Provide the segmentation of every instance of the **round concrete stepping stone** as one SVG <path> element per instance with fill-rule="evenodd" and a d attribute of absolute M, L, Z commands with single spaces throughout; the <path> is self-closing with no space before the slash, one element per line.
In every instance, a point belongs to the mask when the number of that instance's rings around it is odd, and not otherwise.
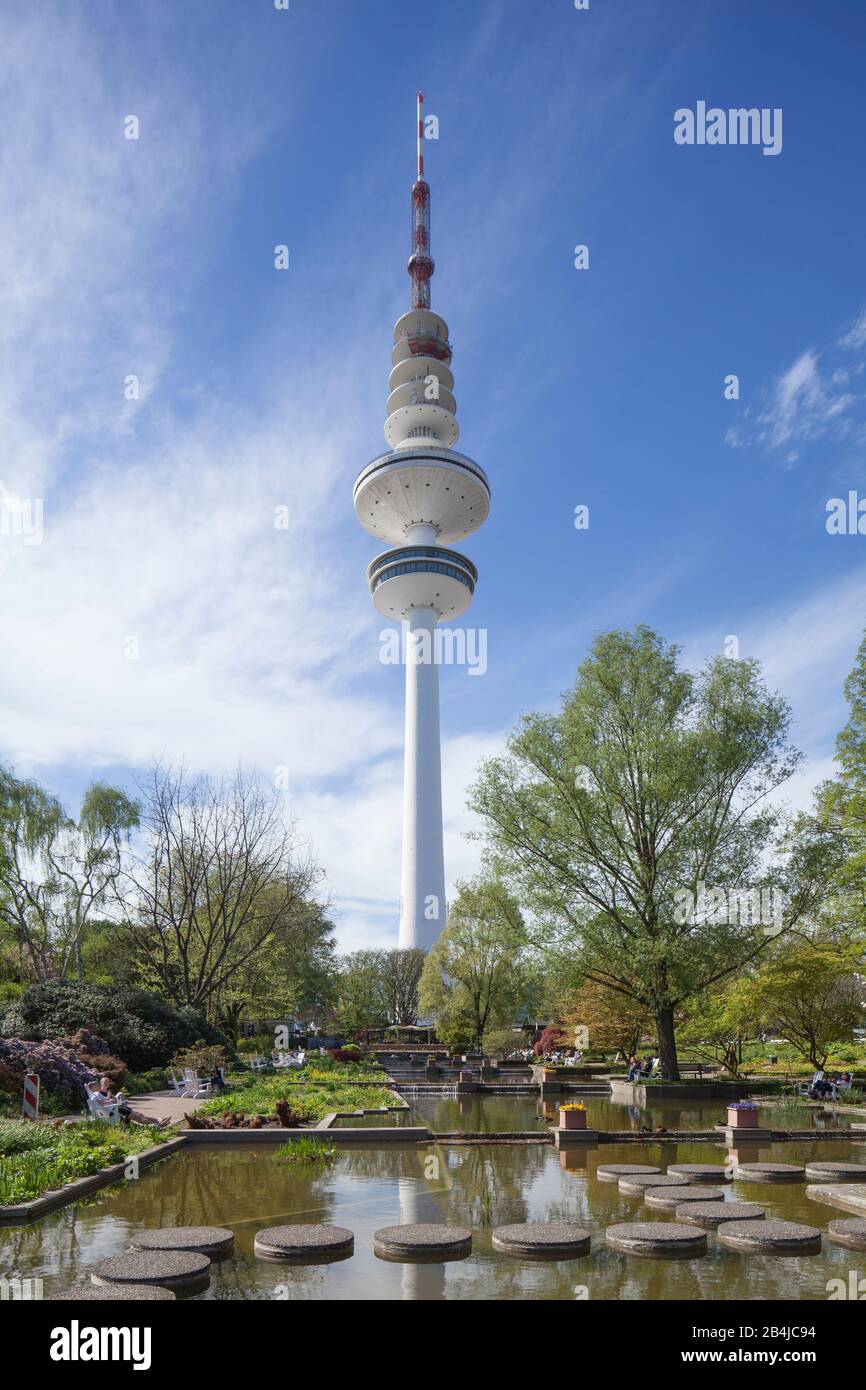
<path fill-rule="evenodd" d="M 300 1263 L 326 1263 L 349 1258 L 354 1252 L 354 1235 L 349 1229 L 338 1226 L 312 1223 L 308 1224 L 277 1226 L 263 1229 L 256 1234 L 254 1241 L 254 1251 L 258 1258 Z"/>
<path fill-rule="evenodd" d="M 96 1285 L 77 1287 L 61 1293 L 55 1293 L 49 1296 L 49 1301 L 75 1302 L 84 1301 L 176 1301 L 176 1295 L 172 1290 L 156 1285 L 130 1284 L 120 1286 Z"/>
<path fill-rule="evenodd" d="M 821 1249 L 821 1231 L 806 1224 L 771 1219 L 760 1221 L 725 1221 L 717 1231 L 720 1243 L 743 1252 L 769 1254 L 790 1254 L 794 1255 L 819 1253 Z"/>
<path fill-rule="evenodd" d="M 96 1285 L 116 1285 L 153 1284 L 180 1291 L 199 1291 L 209 1284 L 210 1259 L 204 1255 L 189 1251 L 130 1251 L 102 1262 L 91 1271 L 91 1282 Z"/>
<path fill-rule="evenodd" d="M 589 1254 L 591 1245 L 591 1236 L 589 1231 L 575 1224 L 551 1222 L 530 1222 L 504 1226 L 494 1229 L 492 1236 L 493 1247 L 507 1254 L 533 1259 L 570 1259 Z"/>
<path fill-rule="evenodd" d="M 661 1173 L 656 1175 L 651 1174 L 634 1176 L 624 1176 L 619 1179 L 619 1191 L 627 1195 L 643 1195 L 644 1191 L 654 1187 L 689 1187 L 688 1179 L 683 1175 Z"/>
<path fill-rule="evenodd" d="M 644 1190 L 646 1206 L 674 1210 L 683 1203 L 686 1195 L 681 1185 L 663 1187 L 655 1187 Z M 718 1202 L 723 1200 L 725 1195 L 723 1190 L 706 1187 L 692 1191 L 689 1186 L 689 1200 L 699 1204 L 703 1202 Z"/>
<path fill-rule="evenodd" d="M 731 1181 L 731 1169 L 723 1165 L 688 1163 L 670 1165 L 667 1170 L 669 1174 L 677 1174 L 684 1175 L 692 1183 L 716 1182 Z"/>
<path fill-rule="evenodd" d="M 862 1164 L 839 1161 L 808 1162 L 805 1169 L 806 1178 L 820 1182 L 866 1182 L 866 1165 Z"/>
<path fill-rule="evenodd" d="M 374 1233 L 373 1246 L 375 1254 L 383 1259 L 398 1262 L 440 1262 L 462 1258 L 470 1253 L 472 1238 L 470 1229 L 442 1224 L 406 1224 L 381 1228 Z"/>
<path fill-rule="evenodd" d="M 829 1240 L 835 1244 L 859 1251 L 866 1251 L 866 1219 L 861 1218 L 831 1219 L 828 1228 L 827 1235 Z"/>
<path fill-rule="evenodd" d="M 805 1180 L 805 1168 L 797 1165 L 767 1162 L 739 1164 L 734 1173 L 734 1180 L 767 1183 L 780 1182 L 800 1182 Z"/>
<path fill-rule="evenodd" d="M 234 1244 L 234 1233 L 227 1228 L 203 1227 L 169 1227 L 139 1231 L 132 1237 L 131 1246 L 132 1250 L 184 1250 L 196 1252 L 218 1258 L 231 1254 Z"/>
<path fill-rule="evenodd" d="M 661 1173 L 661 1169 L 657 1167 L 648 1165 L 612 1164 L 603 1164 L 596 1169 L 596 1177 L 602 1182 L 618 1182 L 621 1177 L 632 1175 L 636 1176 L 643 1175 L 656 1175 Z"/>
<path fill-rule="evenodd" d="M 691 1199 L 679 1204 L 674 1211 L 677 1220 L 714 1230 L 728 1221 L 764 1220 L 766 1210 L 757 1203 L 731 1201 L 697 1202 Z"/>
<path fill-rule="evenodd" d="M 705 1232 L 692 1226 L 675 1223 L 647 1222 L 635 1222 L 614 1225 L 606 1229 L 605 1236 L 606 1243 L 612 1248 L 625 1253 L 660 1258 L 680 1258 L 704 1255 L 707 1249 L 707 1238 Z"/>

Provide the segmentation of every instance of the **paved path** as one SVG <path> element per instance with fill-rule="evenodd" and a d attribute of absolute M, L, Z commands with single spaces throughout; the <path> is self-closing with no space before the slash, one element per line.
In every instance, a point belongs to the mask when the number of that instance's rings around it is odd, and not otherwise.
<path fill-rule="evenodd" d="M 172 1097 L 169 1090 L 142 1095 L 128 1096 L 128 1102 L 132 1108 L 149 1118 L 161 1119 L 169 1118 L 173 1124 L 183 1125 L 185 1113 L 194 1113 L 204 1103 L 204 1099 L 182 1099 Z"/>

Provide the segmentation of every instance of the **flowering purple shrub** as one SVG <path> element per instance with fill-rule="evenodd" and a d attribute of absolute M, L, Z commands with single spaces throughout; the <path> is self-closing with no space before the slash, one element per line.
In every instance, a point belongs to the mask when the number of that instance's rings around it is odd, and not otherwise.
<path fill-rule="evenodd" d="M 33 1042 L 15 1038 L 0 1038 L 0 1067 L 20 1078 L 21 1085 L 26 1072 L 39 1073 L 41 1087 L 63 1101 L 77 1108 L 82 1101 L 84 1084 L 95 1080 L 99 1074 L 67 1046 L 54 1041 Z"/>

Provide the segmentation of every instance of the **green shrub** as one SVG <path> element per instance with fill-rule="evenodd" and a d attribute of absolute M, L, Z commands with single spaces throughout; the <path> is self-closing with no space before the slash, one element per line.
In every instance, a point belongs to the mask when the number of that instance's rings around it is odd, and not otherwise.
<path fill-rule="evenodd" d="M 113 1054 L 122 1059 L 133 1072 L 166 1066 L 170 1058 L 182 1048 L 191 1046 L 199 1040 L 226 1045 L 224 1037 L 194 1011 L 176 1007 L 158 995 L 125 986 L 88 985 L 72 981 L 50 980 L 32 986 L 6 1007 L 0 1025 L 0 1036 L 37 1040 L 69 1037 L 84 1027 L 108 1042 Z"/>
<path fill-rule="evenodd" d="M 128 1072 L 123 1090 L 128 1095 L 141 1095 L 156 1091 L 167 1089 L 167 1077 L 165 1072 L 161 1067 L 139 1073 Z"/>
<path fill-rule="evenodd" d="M 44 1125 L 21 1119 L 0 1119 L 0 1157 L 8 1158 L 14 1155 L 46 1148 L 52 1148 L 56 1142 L 52 1130 Z"/>

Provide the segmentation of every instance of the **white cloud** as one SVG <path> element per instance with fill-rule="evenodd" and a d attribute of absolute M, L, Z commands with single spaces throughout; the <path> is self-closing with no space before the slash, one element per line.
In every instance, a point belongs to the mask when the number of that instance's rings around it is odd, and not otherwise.
<path fill-rule="evenodd" d="M 733 623 L 739 642 L 739 656 L 759 658 L 767 686 L 784 694 L 793 710 L 792 741 L 807 754 L 808 762 L 784 791 L 799 806 L 811 787 L 830 773 L 835 738 L 848 716 L 843 687 L 855 661 L 866 620 L 866 571 L 859 569 L 840 581 L 823 584 L 811 593 L 772 608 L 754 608 L 741 623 Z M 684 641 L 684 659 L 693 669 L 722 650 L 721 637 L 704 633 Z"/>
<path fill-rule="evenodd" d="M 834 355 L 841 351 L 856 353 L 866 345 L 866 312 L 864 308 L 846 333 L 822 352 L 807 348 L 771 384 L 758 392 L 756 406 L 744 404 L 734 425 L 726 431 L 725 442 L 736 448 L 757 444 L 770 452 L 785 450 L 786 465 L 792 466 L 799 461 L 801 449 L 818 439 L 863 441 L 866 437 L 866 421 L 863 416 L 864 395 L 847 388 L 864 369 L 864 360 L 834 362 Z"/>
<path fill-rule="evenodd" d="M 864 306 L 854 320 L 847 331 L 838 340 L 839 346 L 850 349 L 857 349 L 866 346 L 866 306 Z"/>

